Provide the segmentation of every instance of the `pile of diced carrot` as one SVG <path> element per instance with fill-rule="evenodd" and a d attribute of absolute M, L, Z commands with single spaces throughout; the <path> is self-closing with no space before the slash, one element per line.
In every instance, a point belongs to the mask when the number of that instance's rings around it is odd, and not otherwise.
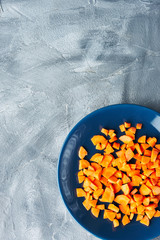
<path fill-rule="evenodd" d="M 91 209 L 91 213 L 96 217 L 99 217 L 100 211 L 104 211 L 103 216 L 104 219 L 108 219 L 113 222 L 114 227 L 119 226 L 119 220 L 124 225 L 128 224 L 133 219 L 136 213 L 136 220 L 149 227 L 150 220 L 154 217 L 160 217 L 160 211 L 157 209 L 160 198 L 160 144 L 157 144 L 157 139 L 154 137 L 146 137 L 146 135 L 141 136 L 136 142 L 135 135 L 137 130 L 142 128 L 142 123 L 137 123 L 136 127 L 131 127 L 131 123 L 123 122 L 125 123 L 119 126 L 120 131 L 125 133 L 118 138 L 117 135 L 113 129 L 108 130 L 103 128 L 101 130 L 102 134 L 93 136 L 91 140 L 97 150 L 102 150 L 102 152 L 95 153 L 89 160 L 84 160 L 88 153 L 85 148 L 81 146 L 78 154 L 80 159 L 79 163 L 78 182 L 83 186 L 76 189 L 77 197 L 84 197 L 83 205 L 87 211 Z"/>

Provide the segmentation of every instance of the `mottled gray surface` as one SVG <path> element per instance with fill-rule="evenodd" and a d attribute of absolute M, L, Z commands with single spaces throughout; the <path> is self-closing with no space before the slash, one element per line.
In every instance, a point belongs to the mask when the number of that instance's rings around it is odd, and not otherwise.
<path fill-rule="evenodd" d="M 0 13 L 0 97 L 0 183 L 0 240 L 93 240 L 97 239 L 80 227 L 72 218 L 64 206 L 59 193 L 57 183 L 57 166 L 58 156 L 64 139 L 73 126 L 84 116 L 94 110 L 107 105 L 118 103 L 135 103 L 150 107 L 160 112 L 160 5 L 160 0 L 67 0 L 2 0 L 3 12 Z"/>

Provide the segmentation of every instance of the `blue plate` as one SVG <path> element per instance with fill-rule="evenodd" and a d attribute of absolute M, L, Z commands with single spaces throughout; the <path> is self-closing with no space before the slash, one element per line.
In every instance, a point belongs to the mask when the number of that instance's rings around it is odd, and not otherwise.
<path fill-rule="evenodd" d="M 60 155 L 58 169 L 58 181 L 61 194 L 65 204 L 71 214 L 81 226 L 93 234 L 102 239 L 137 240 L 143 240 L 152 239 L 160 235 L 160 218 L 154 218 L 152 219 L 149 227 L 141 224 L 135 221 L 135 216 L 133 221 L 124 227 L 121 225 L 114 229 L 111 222 L 109 220 L 103 219 L 103 210 L 98 219 L 93 216 L 90 211 L 86 211 L 82 204 L 84 198 L 76 198 L 76 188 L 82 186 L 77 182 L 78 162 L 78 151 L 80 146 L 83 144 L 90 154 L 85 158 L 88 159 L 96 152 L 90 140 L 93 135 L 99 134 L 102 127 L 109 129 L 114 129 L 119 132 L 118 126 L 125 121 L 131 122 L 132 126 L 134 126 L 138 123 L 143 123 L 143 129 L 138 131 L 137 136 L 138 137 L 144 134 L 148 136 L 154 136 L 160 139 L 159 135 L 160 129 L 160 114 L 148 108 L 136 105 L 128 104 L 121 104 L 119 105 L 114 105 L 102 108 L 88 115 L 79 122 L 70 132 L 65 141 L 62 149 Z"/>

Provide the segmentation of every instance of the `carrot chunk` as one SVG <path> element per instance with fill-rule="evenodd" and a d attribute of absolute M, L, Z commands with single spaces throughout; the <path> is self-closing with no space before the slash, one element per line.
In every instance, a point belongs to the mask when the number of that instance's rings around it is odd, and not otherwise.
<path fill-rule="evenodd" d="M 78 155 L 80 159 L 84 159 L 84 157 L 88 154 L 86 150 L 82 145 L 79 150 Z"/>
<path fill-rule="evenodd" d="M 113 211 L 114 212 L 118 213 L 119 212 L 119 208 L 113 204 L 109 204 L 108 207 L 108 209 Z"/>
<path fill-rule="evenodd" d="M 129 222 L 130 224 L 130 221 L 127 215 L 123 215 L 125 216 L 122 218 L 122 223 L 124 226 L 128 224 Z"/>
<path fill-rule="evenodd" d="M 98 218 L 100 210 L 100 209 L 93 207 L 91 209 L 91 213 L 97 218 Z"/>
<path fill-rule="evenodd" d="M 113 225 L 114 227 L 118 227 L 119 225 L 119 221 L 116 219 L 113 220 Z"/>
<path fill-rule="evenodd" d="M 105 210 L 104 213 L 103 218 L 106 219 L 107 218 L 111 221 L 113 221 L 114 220 L 116 216 L 116 212 L 114 212 L 110 210 Z"/>
<path fill-rule="evenodd" d="M 146 215 L 145 215 L 141 221 L 139 222 L 147 226 L 149 226 L 149 222 L 150 224 L 149 219 Z"/>

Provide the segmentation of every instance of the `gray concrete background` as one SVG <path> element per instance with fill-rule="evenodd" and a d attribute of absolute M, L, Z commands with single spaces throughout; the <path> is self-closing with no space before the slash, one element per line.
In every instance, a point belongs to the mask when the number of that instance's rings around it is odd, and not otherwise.
<path fill-rule="evenodd" d="M 0 227 L 0 239 L 7 240 L 93 240 L 97 239 L 80 227 L 72 218 L 66 209 L 61 199 L 57 185 L 57 166 L 58 156 L 64 139 L 73 126 L 85 115 L 101 107 L 118 103 L 135 103 L 150 107 L 160 112 L 160 0 L 153 0 L 75 0 L 32 0 L 2 0 L 3 11 L 0 12 Z"/>

